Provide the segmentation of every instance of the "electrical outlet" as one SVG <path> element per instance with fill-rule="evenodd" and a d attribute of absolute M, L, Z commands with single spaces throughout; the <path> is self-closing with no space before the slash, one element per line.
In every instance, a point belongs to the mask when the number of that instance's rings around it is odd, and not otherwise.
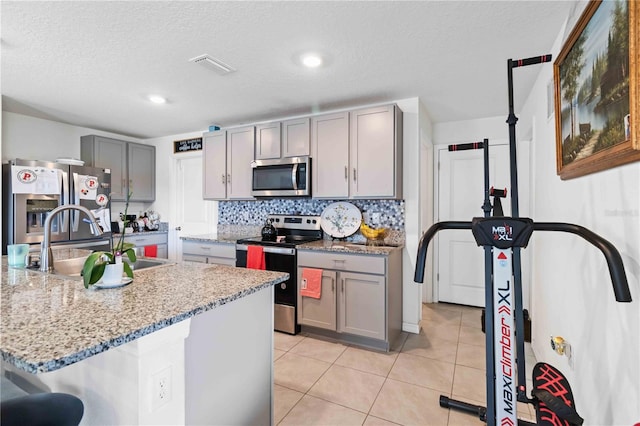
<path fill-rule="evenodd" d="M 152 375 L 152 410 L 156 410 L 171 401 L 172 395 L 171 370 L 171 366 L 159 371 Z"/>

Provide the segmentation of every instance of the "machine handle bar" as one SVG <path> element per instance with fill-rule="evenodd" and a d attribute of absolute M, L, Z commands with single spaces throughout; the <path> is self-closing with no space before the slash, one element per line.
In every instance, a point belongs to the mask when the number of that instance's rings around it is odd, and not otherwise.
<path fill-rule="evenodd" d="M 548 54 L 539 56 L 522 59 L 510 60 L 512 69 L 513 68 L 537 64 L 541 63 L 550 62 L 552 58 L 552 54 Z"/>
<path fill-rule="evenodd" d="M 468 150 L 483 149 L 484 147 L 484 142 L 470 142 L 472 143 L 468 143 L 456 144 L 448 145 L 448 151 L 459 151 Z"/>
<path fill-rule="evenodd" d="M 611 278 L 616 301 L 621 302 L 631 302 L 632 299 L 621 255 L 613 244 L 588 229 L 578 225 L 566 223 L 544 222 L 537 223 L 533 222 L 533 231 L 555 231 L 571 233 L 579 236 L 598 248 L 606 258 Z M 448 229 L 472 229 L 472 222 L 446 221 L 444 222 L 439 222 L 431 226 L 422 237 L 418 249 L 414 281 L 420 283 L 424 282 L 424 272 L 428 245 L 438 231 Z"/>

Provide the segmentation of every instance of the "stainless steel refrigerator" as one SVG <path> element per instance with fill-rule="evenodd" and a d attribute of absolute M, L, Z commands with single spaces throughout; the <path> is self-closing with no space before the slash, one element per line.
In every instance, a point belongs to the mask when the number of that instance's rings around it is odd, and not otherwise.
<path fill-rule="evenodd" d="M 111 187 L 111 175 L 109 169 L 79 166 L 55 162 L 15 159 L 3 165 L 3 242 L 2 249 L 5 254 L 7 244 L 25 243 L 37 246 L 43 240 L 45 220 L 52 210 L 60 205 L 71 204 L 79 204 L 91 210 L 98 219 L 105 233 L 100 238 L 94 235 L 84 214 L 77 211 L 64 211 L 56 215 L 51 224 L 51 240 L 54 244 L 75 243 L 79 246 L 104 249 L 109 245 L 110 227 L 110 208 L 109 195 Z"/>

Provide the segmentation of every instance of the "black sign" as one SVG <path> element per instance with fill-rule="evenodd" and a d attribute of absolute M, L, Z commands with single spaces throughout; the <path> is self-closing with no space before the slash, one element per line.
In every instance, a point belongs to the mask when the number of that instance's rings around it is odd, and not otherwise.
<path fill-rule="evenodd" d="M 197 151 L 202 150 L 203 146 L 203 140 L 200 136 L 200 138 L 189 139 L 174 141 L 174 153 L 182 153 L 192 151 Z"/>

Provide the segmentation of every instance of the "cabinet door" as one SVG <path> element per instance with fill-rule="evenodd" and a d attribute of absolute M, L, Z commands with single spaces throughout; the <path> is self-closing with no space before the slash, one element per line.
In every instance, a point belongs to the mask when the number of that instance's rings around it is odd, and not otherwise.
<path fill-rule="evenodd" d="M 162 244 L 157 246 L 157 258 L 167 259 L 168 257 L 168 245 L 166 244 Z"/>
<path fill-rule="evenodd" d="M 396 171 L 395 128 L 394 121 L 396 108 L 392 105 L 359 110 L 351 112 L 350 167 L 351 178 L 350 183 L 350 196 L 358 198 L 375 197 L 394 197 Z"/>
<path fill-rule="evenodd" d="M 278 159 L 281 155 L 281 127 L 280 122 L 275 122 L 273 123 L 269 123 L 256 126 L 255 155 L 255 159 Z"/>
<path fill-rule="evenodd" d="M 207 263 L 207 257 L 205 256 L 200 256 L 188 254 L 183 254 L 183 258 L 182 259 L 183 261 L 187 261 L 199 263 Z"/>
<path fill-rule="evenodd" d="M 87 166 L 106 168 L 111 169 L 112 201 L 122 201 L 126 200 L 127 190 L 127 143 L 123 141 L 96 136 L 83 136 L 81 139 L 81 158 L 85 161 Z"/>
<path fill-rule="evenodd" d="M 128 179 L 129 190 L 132 194 L 131 201 L 155 201 L 155 147 L 150 145 L 146 145 L 134 143 L 128 143 L 128 171 L 129 181 Z"/>
<path fill-rule="evenodd" d="M 312 194 L 314 198 L 347 198 L 349 194 L 349 114 L 346 112 L 316 117 L 312 118 L 312 171 L 313 181 L 312 186 L 313 190 Z"/>
<path fill-rule="evenodd" d="M 253 150 L 255 138 L 255 130 L 253 126 L 246 128 L 227 130 L 227 199 L 254 199 L 251 195 L 252 185 L 252 174 L 251 163 L 253 160 Z"/>
<path fill-rule="evenodd" d="M 308 156 L 310 151 L 310 125 L 309 118 L 304 118 L 300 119 L 296 119 L 282 122 L 282 156 L 287 157 Z"/>
<path fill-rule="evenodd" d="M 226 184 L 227 180 L 226 157 L 226 131 L 216 131 L 204 135 L 203 150 L 203 198 L 207 199 L 222 200 L 226 198 Z"/>
<path fill-rule="evenodd" d="M 344 272 L 340 272 L 338 277 L 340 289 L 338 297 L 339 301 L 338 331 L 382 340 L 386 339 L 385 276 Z"/>
<path fill-rule="evenodd" d="M 298 324 L 305 325 L 336 331 L 336 271 L 323 270 L 322 277 L 321 299 L 317 299 L 309 297 L 303 297 L 298 292 Z M 298 268 L 298 279 L 301 280 L 303 268 Z M 300 288 L 300 281 L 297 286 Z"/>

